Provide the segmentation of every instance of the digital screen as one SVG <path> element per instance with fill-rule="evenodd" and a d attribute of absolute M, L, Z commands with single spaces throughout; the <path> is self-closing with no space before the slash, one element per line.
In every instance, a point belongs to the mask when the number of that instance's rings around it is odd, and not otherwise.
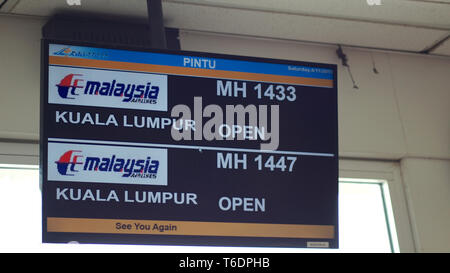
<path fill-rule="evenodd" d="M 45 40 L 42 44 L 40 159 L 42 186 L 43 242 L 60 243 L 72 242 L 87 243 L 236 246 L 307 247 L 338 248 L 338 168 L 337 65 L 195 52 L 156 50 Z"/>

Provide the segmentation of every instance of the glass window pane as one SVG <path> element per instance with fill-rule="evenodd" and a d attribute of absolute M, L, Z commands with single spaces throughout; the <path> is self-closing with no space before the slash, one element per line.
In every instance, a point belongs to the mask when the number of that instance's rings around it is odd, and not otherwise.
<path fill-rule="evenodd" d="M 0 251 L 20 252 L 21 251 L 32 251 L 31 248 L 39 247 L 41 236 L 41 197 L 40 193 L 37 169 L 26 169 L 0 168 L 0 213 L 3 220 L 0 229 Z"/>
<path fill-rule="evenodd" d="M 339 199 L 340 247 L 347 252 L 392 252 L 388 227 L 381 185 L 380 183 L 375 183 L 339 182 Z"/>

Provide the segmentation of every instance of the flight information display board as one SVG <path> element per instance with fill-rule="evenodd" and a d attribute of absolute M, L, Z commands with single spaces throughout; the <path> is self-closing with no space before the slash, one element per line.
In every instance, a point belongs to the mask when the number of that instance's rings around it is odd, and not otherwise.
<path fill-rule="evenodd" d="M 62 242 L 135 244 L 306 247 L 338 248 L 338 172 L 337 65 L 181 51 L 167 51 L 42 40 L 40 166 L 41 170 L 43 242 Z"/>

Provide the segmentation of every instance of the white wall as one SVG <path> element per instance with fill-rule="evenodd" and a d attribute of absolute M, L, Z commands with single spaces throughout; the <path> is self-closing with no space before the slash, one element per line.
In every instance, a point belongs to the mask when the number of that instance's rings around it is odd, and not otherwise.
<path fill-rule="evenodd" d="M 421 159 L 411 158 L 405 158 L 401 162 L 403 177 L 407 194 L 412 225 L 413 232 L 416 239 L 416 247 L 419 252 L 450 252 L 450 160 L 444 160 Z"/>
<path fill-rule="evenodd" d="M 30 17 L 17 17 L 0 15 L 0 138 L 8 138 L 31 139 L 38 140 L 39 136 L 39 123 L 40 79 L 40 50 L 41 28 L 44 23 L 44 19 L 37 19 Z"/>
<path fill-rule="evenodd" d="M 257 39 L 190 32 L 181 32 L 182 49 L 189 50 L 296 60 L 331 63 L 339 64 L 338 77 L 339 109 L 339 146 L 341 156 L 386 159 L 399 159 L 407 156 L 428 157 L 450 159 L 450 58 L 434 57 L 407 54 L 376 52 L 367 50 L 344 48 L 349 60 L 352 72 L 359 88 L 358 90 L 353 89 L 347 70 L 341 64 L 335 53 L 336 47 L 306 44 L 275 40 Z M 379 74 L 372 73 L 372 56 L 374 60 Z"/>
<path fill-rule="evenodd" d="M 338 73 L 339 111 L 339 142 L 340 156 L 366 159 L 399 160 L 408 204 L 409 215 L 414 233 L 414 242 L 417 251 L 450 251 L 450 176 L 450 59 L 446 58 L 345 48 L 359 90 L 354 90 L 347 71 L 340 64 Z M 0 138 L 38 140 L 39 122 L 40 61 L 40 41 L 43 19 L 27 17 L 0 16 Z M 335 53 L 336 48 L 329 46 L 305 44 L 295 42 L 220 35 L 182 31 L 180 35 L 182 49 L 188 50 L 331 63 L 340 63 Z M 372 73 L 372 57 L 379 73 Z M 11 153 L 0 146 L 0 155 Z M 29 153 L 36 155 L 37 148 Z"/>

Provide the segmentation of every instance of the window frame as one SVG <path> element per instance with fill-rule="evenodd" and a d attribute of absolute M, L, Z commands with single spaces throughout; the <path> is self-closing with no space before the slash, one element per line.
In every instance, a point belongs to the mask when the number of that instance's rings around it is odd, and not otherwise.
<path fill-rule="evenodd" d="M 413 236 L 406 197 L 401 174 L 400 163 L 395 161 L 368 160 L 352 159 L 339 159 L 339 179 L 352 178 L 375 180 L 384 180 L 382 187 L 384 201 L 391 204 L 392 212 L 386 211 L 387 213 L 388 220 L 395 223 L 395 226 L 390 229 L 395 228 L 396 234 L 398 241 L 398 247 L 397 251 L 409 253 L 416 251 L 415 248 Z"/>
<path fill-rule="evenodd" d="M 398 241 L 398 250 L 394 245 L 394 250 L 407 253 L 416 252 L 408 209 L 404 186 L 401 174 L 400 163 L 396 161 L 389 161 L 369 159 L 353 159 L 339 158 L 339 179 L 354 178 L 359 179 L 382 180 L 387 181 L 382 184 L 382 188 L 384 201 L 390 203 L 392 208 L 392 213 L 386 211 L 390 221 L 395 223 L 395 228 Z M 25 165 L 39 165 L 39 144 L 29 141 L 22 143 L 11 141 L 4 141 L 0 143 L 0 165 L 11 164 L 11 166 L 22 167 Z"/>

